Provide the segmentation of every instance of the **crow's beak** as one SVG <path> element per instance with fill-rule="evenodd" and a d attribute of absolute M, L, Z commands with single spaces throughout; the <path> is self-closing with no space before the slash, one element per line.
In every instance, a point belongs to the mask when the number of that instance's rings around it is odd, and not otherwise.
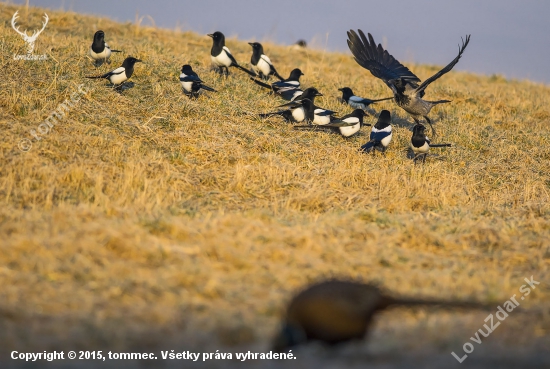
<path fill-rule="evenodd" d="M 213 34 L 208 34 L 206 35 L 212 38 L 214 37 Z"/>
<path fill-rule="evenodd" d="M 142 60 L 138 59 L 136 59 L 136 62 L 142 62 Z"/>
<path fill-rule="evenodd" d="M 247 43 L 251 46 L 253 46 L 253 43 L 251 42 Z"/>
<path fill-rule="evenodd" d="M 323 94 L 319 92 L 317 92 L 315 96 L 323 96 Z"/>
<path fill-rule="evenodd" d="M 342 91 L 343 89 L 344 88 L 339 88 L 338 91 Z"/>

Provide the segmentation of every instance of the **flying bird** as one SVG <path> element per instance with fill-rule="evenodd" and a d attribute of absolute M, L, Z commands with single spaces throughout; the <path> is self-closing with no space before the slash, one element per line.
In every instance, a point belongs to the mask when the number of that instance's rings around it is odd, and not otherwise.
<path fill-rule="evenodd" d="M 361 147 L 360 151 L 367 153 L 372 151 L 373 153 L 377 150 L 385 153 L 386 149 L 391 141 L 392 136 L 391 116 L 389 110 L 382 110 L 380 114 L 377 122 L 372 128 L 369 141 Z"/>
<path fill-rule="evenodd" d="M 343 93 L 342 97 L 342 101 L 350 106 L 355 109 L 362 109 L 364 110 L 370 105 L 377 102 L 394 99 L 391 97 L 373 100 L 356 96 L 353 92 L 351 88 L 347 87 L 337 89 Z"/>
<path fill-rule="evenodd" d="M 140 60 L 130 56 L 125 59 L 121 67 L 117 68 L 114 70 L 99 76 L 89 76 L 85 77 L 95 79 L 100 78 L 104 78 L 109 80 L 111 84 L 115 85 L 117 90 L 120 91 L 122 86 L 122 83 L 129 79 L 132 75 L 134 70 L 134 64 L 138 62 L 143 62 Z"/>
<path fill-rule="evenodd" d="M 179 79 L 183 89 L 184 93 L 191 98 L 197 98 L 202 91 L 203 90 L 214 92 L 218 92 L 210 87 L 206 86 L 203 82 L 199 77 L 196 72 L 193 71 L 191 66 L 186 64 L 182 66 L 181 73 Z"/>
<path fill-rule="evenodd" d="M 212 63 L 214 67 L 218 68 L 218 72 L 227 76 L 229 73 L 229 67 L 235 67 L 239 69 L 252 76 L 256 74 L 239 65 L 236 60 L 231 53 L 229 49 L 225 45 L 225 37 L 223 33 L 217 31 L 212 34 L 207 35 L 213 39 L 213 44 L 211 50 L 211 57 Z"/>
<path fill-rule="evenodd" d="M 384 81 L 389 88 L 393 91 L 396 103 L 408 113 L 411 115 L 416 124 L 420 123 L 419 118 L 422 117 L 430 124 L 433 133 L 435 134 L 432 123 L 428 116 L 429 112 L 435 105 L 450 102 L 449 100 L 428 101 L 423 99 L 425 93 L 425 89 L 432 83 L 451 70 L 457 64 L 470 40 L 470 34 L 463 39 L 457 57 L 441 70 L 423 82 L 405 66 L 404 66 L 385 50 L 380 43 L 377 46 L 370 32 L 367 38 L 361 30 L 355 31 L 351 30 L 347 33 L 348 37 L 347 43 L 357 63 L 364 68 L 369 70 L 374 76 Z"/>
<path fill-rule="evenodd" d="M 251 57 L 251 64 L 252 70 L 264 80 L 268 80 L 271 75 L 273 75 L 281 81 L 285 79 L 279 75 L 268 56 L 264 54 L 263 46 L 257 42 L 252 42 L 248 44 L 251 45 L 253 50 L 253 53 Z"/>
<path fill-rule="evenodd" d="M 365 338 L 374 318 L 379 312 L 389 308 L 402 307 L 431 306 L 448 309 L 454 308 L 492 310 L 494 306 L 468 301 L 453 301 L 407 298 L 396 298 L 385 294 L 377 287 L 373 285 L 350 281 L 336 280 L 330 280 L 310 286 L 295 296 L 289 303 L 281 329 L 273 341 L 273 350 L 280 352 L 288 350 L 298 345 L 314 341 L 319 341 L 332 345 Z"/>
<path fill-rule="evenodd" d="M 278 115 L 283 117 L 286 121 L 294 123 L 298 123 L 305 122 L 309 123 L 313 122 L 314 118 L 314 112 L 315 108 L 313 102 L 308 99 L 304 99 L 298 104 L 292 104 L 289 109 L 275 112 L 260 114 L 260 118 L 265 118 Z"/>
<path fill-rule="evenodd" d="M 258 80 L 254 78 L 250 79 L 255 82 L 255 83 L 265 88 L 270 89 L 274 93 L 280 96 L 285 100 L 290 101 L 297 96 L 302 92 L 303 92 L 300 88 L 300 77 L 304 75 L 300 69 L 296 68 L 291 71 L 289 78 L 279 81 L 274 82 L 270 85 L 264 82 Z"/>
<path fill-rule="evenodd" d="M 431 147 L 451 147 L 451 144 L 431 144 L 429 138 L 426 136 L 425 131 L 426 127 L 421 124 L 416 124 L 413 128 L 413 134 L 411 140 L 410 146 L 414 154 L 414 163 L 416 164 L 418 160 L 422 159 L 422 162 L 425 163 L 426 157 Z"/>
<path fill-rule="evenodd" d="M 122 52 L 118 50 L 112 50 L 105 41 L 105 36 L 104 31 L 98 30 L 94 35 L 93 42 L 88 52 L 88 54 L 94 61 L 96 67 L 101 65 L 105 62 L 110 63 L 110 57 L 112 52 Z"/>
<path fill-rule="evenodd" d="M 368 115 L 361 109 L 356 109 L 351 113 L 338 119 L 339 122 L 332 122 L 328 124 L 324 125 L 316 126 L 310 125 L 294 126 L 294 129 L 317 129 L 328 130 L 332 132 L 339 133 L 344 137 L 351 137 L 358 133 L 362 126 L 366 125 L 370 127 L 370 124 L 366 124 L 363 122 L 363 118 Z"/>

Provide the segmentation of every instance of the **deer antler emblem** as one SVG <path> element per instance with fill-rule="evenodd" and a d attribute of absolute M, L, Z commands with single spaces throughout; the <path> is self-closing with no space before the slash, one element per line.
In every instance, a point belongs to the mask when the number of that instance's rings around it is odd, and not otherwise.
<path fill-rule="evenodd" d="M 26 30 L 22 33 L 19 29 L 19 26 L 16 26 L 16 21 L 18 17 L 18 11 L 16 11 L 12 17 L 11 24 L 14 30 L 23 37 L 24 40 L 27 44 L 27 53 L 32 54 L 35 45 L 35 41 L 45 28 L 49 20 L 48 14 L 44 13 L 44 17 L 45 21 L 43 23 L 43 27 L 40 31 L 35 30 L 31 36 L 27 35 Z"/>

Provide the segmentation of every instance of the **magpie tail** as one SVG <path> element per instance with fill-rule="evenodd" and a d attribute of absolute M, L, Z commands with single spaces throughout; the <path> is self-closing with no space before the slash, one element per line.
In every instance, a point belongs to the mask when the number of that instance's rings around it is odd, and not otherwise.
<path fill-rule="evenodd" d="M 236 67 L 242 71 L 248 74 L 253 77 L 256 77 L 256 74 L 249 70 L 235 63 L 231 65 L 235 67 Z"/>
<path fill-rule="evenodd" d="M 249 78 L 253 81 L 260 86 L 264 87 L 265 88 L 271 89 L 273 88 L 269 85 L 254 78 Z"/>
<path fill-rule="evenodd" d="M 284 112 L 283 111 L 279 111 L 277 112 L 263 113 L 259 114 L 260 118 L 265 118 L 278 115 L 283 115 Z"/>
<path fill-rule="evenodd" d="M 93 79 L 104 78 L 106 78 L 102 75 L 98 76 L 85 76 L 85 78 Z"/>
<path fill-rule="evenodd" d="M 119 50 L 115 50 L 111 49 L 111 52 L 123 52 Z"/>
<path fill-rule="evenodd" d="M 446 144 L 429 144 L 430 148 L 437 147 L 452 147 L 452 145 L 448 143 L 444 143 Z"/>
<path fill-rule="evenodd" d="M 375 99 L 371 101 L 374 103 L 382 101 L 391 100 L 395 98 L 393 97 L 387 97 L 389 98 Z"/>
<path fill-rule="evenodd" d="M 201 85 L 201 89 L 202 89 L 213 92 L 217 92 L 216 90 L 210 87 L 203 84 Z"/>
<path fill-rule="evenodd" d="M 370 141 L 365 144 L 361 146 L 360 151 L 363 152 L 367 153 L 371 152 L 374 148 L 375 147 L 375 143 L 374 141 Z"/>

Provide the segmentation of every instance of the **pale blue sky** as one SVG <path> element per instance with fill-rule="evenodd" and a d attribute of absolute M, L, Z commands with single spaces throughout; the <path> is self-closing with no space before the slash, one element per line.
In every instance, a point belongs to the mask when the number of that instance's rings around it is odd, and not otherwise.
<path fill-rule="evenodd" d="M 30 0 L 31 5 L 106 16 L 119 21 L 134 21 L 137 11 L 141 15 L 150 15 L 158 26 L 207 33 L 219 30 L 229 36 L 237 36 L 244 40 L 271 40 L 281 44 L 290 44 L 302 38 L 320 48 L 348 52 L 346 41 L 346 30 L 360 28 L 366 32 L 371 32 L 378 43 L 384 41 L 390 53 L 401 61 L 442 65 L 446 64 L 456 56 L 461 36 L 472 33 L 471 42 L 456 69 L 485 74 L 501 74 L 509 78 L 529 79 L 550 84 L 550 70 L 548 61 L 550 56 L 550 1 L 534 0 L 457 0 L 453 1 L 437 0 L 386 0 L 382 1 L 362 0 L 235 0 L 231 1 L 207 0 Z M 26 0 L 12 0 L 11 3 L 24 4 Z"/>

